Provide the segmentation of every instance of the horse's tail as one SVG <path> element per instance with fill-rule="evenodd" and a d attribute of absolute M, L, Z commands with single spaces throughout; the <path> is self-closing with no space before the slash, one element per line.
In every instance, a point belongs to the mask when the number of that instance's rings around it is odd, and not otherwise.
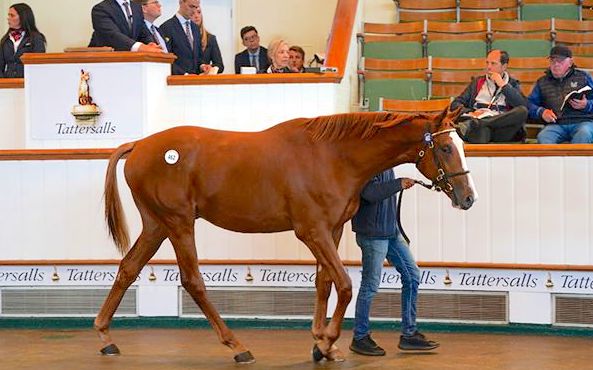
<path fill-rule="evenodd" d="M 135 142 L 120 145 L 110 157 L 106 174 L 104 195 L 105 203 L 105 216 L 110 234 L 118 249 L 124 256 L 129 249 L 130 245 L 129 235 L 124 213 L 119 194 L 117 180 L 117 164 L 121 157 L 132 150 L 135 146 Z"/>

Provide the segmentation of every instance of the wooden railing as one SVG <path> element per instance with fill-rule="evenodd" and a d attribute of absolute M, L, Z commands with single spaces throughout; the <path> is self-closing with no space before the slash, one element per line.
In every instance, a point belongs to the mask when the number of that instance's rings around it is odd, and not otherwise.
<path fill-rule="evenodd" d="M 465 144 L 466 157 L 540 157 L 589 156 L 593 156 L 593 144 Z M 0 161 L 29 160 L 87 160 L 108 159 L 115 149 L 26 149 L 24 150 L 0 150 Z"/>

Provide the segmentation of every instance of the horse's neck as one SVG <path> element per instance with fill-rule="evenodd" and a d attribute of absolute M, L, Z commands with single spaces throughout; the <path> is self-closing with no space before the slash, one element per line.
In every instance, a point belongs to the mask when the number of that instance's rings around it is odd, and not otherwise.
<path fill-rule="evenodd" d="M 348 151 L 353 168 L 362 178 L 367 180 L 376 174 L 386 169 L 391 168 L 404 163 L 415 163 L 422 144 L 422 139 L 425 128 L 418 124 L 404 123 L 393 127 L 380 129 L 378 133 L 373 137 L 369 139 L 361 139 Z"/>

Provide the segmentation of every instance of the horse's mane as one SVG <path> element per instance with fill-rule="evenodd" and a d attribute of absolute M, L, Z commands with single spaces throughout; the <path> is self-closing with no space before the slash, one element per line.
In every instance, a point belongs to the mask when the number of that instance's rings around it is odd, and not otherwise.
<path fill-rule="evenodd" d="M 379 112 L 375 113 L 350 113 L 316 117 L 308 120 L 304 122 L 307 131 L 311 136 L 312 140 L 317 141 L 333 141 L 348 137 L 354 137 L 363 139 L 373 137 L 381 128 L 388 127 L 392 127 L 402 122 L 410 120 L 417 117 L 429 117 L 423 114 L 401 114 L 385 112 Z"/>

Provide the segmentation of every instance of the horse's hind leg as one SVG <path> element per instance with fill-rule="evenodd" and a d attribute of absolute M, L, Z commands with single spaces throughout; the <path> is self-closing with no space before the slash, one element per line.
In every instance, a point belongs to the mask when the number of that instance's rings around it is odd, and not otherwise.
<path fill-rule="evenodd" d="M 194 223 L 192 219 L 190 224 L 183 226 L 177 226 L 170 237 L 172 243 L 176 254 L 181 276 L 181 282 L 183 286 L 200 308 L 218 335 L 220 342 L 232 349 L 235 354 L 234 358 L 237 363 L 245 364 L 255 362 L 255 359 L 249 351 L 242 345 L 232 332 L 226 325 L 213 305 L 208 299 L 204 282 L 198 268 L 198 262 L 194 236 Z"/>
<path fill-rule="evenodd" d="M 143 228 L 142 232 L 130 250 L 121 261 L 117 275 L 113 285 L 103 305 L 94 322 L 94 327 L 104 345 L 100 352 L 105 355 L 114 355 L 119 354 L 119 350 L 113 342 L 109 331 L 109 327 L 113 316 L 123 297 L 125 292 L 136 279 L 141 270 L 156 252 L 166 237 L 166 229 L 151 219 L 143 215 Z"/>

